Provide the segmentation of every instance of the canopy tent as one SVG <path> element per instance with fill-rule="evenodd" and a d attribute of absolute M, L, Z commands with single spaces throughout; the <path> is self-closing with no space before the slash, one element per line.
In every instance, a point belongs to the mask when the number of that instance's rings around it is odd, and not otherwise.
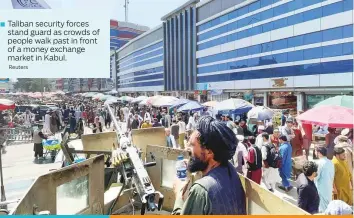
<path fill-rule="evenodd" d="M 0 99 L 0 111 L 7 110 L 12 110 L 16 108 L 14 107 L 16 107 L 14 102 L 10 100 L 6 99 Z"/>
<path fill-rule="evenodd" d="M 108 94 L 117 94 L 119 92 L 114 89 L 105 93 Z"/>
<path fill-rule="evenodd" d="M 163 96 L 155 100 L 152 104 L 153 106 L 158 107 L 168 107 L 172 105 L 173 105 L 173 103 L 179 100 L 178 98 L 171 96 Z"/>
<path fill-rule="evenodd" d="M 156 96 L 148 97 L 147 99 L 143 100 L 138 104 L 141 105 L 152 105 L 154 102 L 155 101 L 160 98 L 164 96 L 158 95 Z"/>
<path fill-rule="evenodd" d="M 314 107 L 322 106 L 326 105 L 331 106 L 340 106 L 349 108 L 353 109 L 353 96 L 341 95 L 342 96 L 337 96 L 329 98 L 316 104 Z"/>
<path fill-rule="evenodd" d="M 201 105 L 208 107 L 215 107 L 215 105 L 219 102 L 215 101 L 209 101 L 204 103 Z"/>
<path fill-rule="evenodd" d="M 202 110 L 206 107 L 202 105 L 198 102 L 194 101 L 189 101 L 189 102 L 179 107 L 177 111 L 180 112 L 186 112 L 190 111 L 194 112 Z"/>
<path fill-rule="evenodd" d="M 270 108 L 263 106 L 257 106 L 253 108 L 247 113 L 247 117 L 250 119 L 265 120 L 269 120 L 273 118 L 274 113 Z"/>
<path fill-rule="evenodd" d="M 130 102 L 135 98 L 128 96 L 123 96 L 118 99 L 121 101 L 123 101 Z"/>
<path fill-rule="evenodd" d="M 221 114 L 227 113 L 240 114 L 246 113 L 254 107 L 256 107 L 254 105 L 242 99 L 231 98 L 231 99 L 226 100 L 219 102 L 215 105 L 214 110 Z"/>
<path fill-rule="evenodd" d="M 130 102 L 132 103 L 139 103 L 144 100 L 148 98 L 147 96 L 140 96 L 136 98 L 135 98 Z"/>
<path fill-rule="evenodd" d="M 113 96 L 109 95 L 102 95 L 104 96 L 100 96 L 98 99 L 101 101 L 104 101 L 110 98 L 111 97 Z"/>
<path fill-rule="evenodd" d="M 107 99 L 105 102 L 105 104 L 112 104 L 117 103 L 119 98 L 117 97 L 111 96 L 108 98 Z"/>
<path fill-rule="evenodd" d="M 179 99 L 173 103 L 170 107 L 170 108 L 174 108 L 177 107 L 177 108 L 184 105 L 192 100 L 185 99 L 181 98 L 183 99 Z"/>
<path fill-rule="evenodd" d="M 97 93 L 93 95 L 92 98 L 94 100 L 98 100 L 103 96 L 105 95 L 101 93 Z"/>
<path fill-rule="evenodd" d="M 338 106 L 329 106 L 323 105 L 325 106 L 319 106 L 311 109 L 305 112 L 298 116 L 297 117 L 298 120 L 305 124 L 310 124 L 321 125 L 323 126 L 328 125 L 328 127 L 339 128 L 353 128 L 354 123 L 353 120 L 354 110 L 349 108 Z"/>

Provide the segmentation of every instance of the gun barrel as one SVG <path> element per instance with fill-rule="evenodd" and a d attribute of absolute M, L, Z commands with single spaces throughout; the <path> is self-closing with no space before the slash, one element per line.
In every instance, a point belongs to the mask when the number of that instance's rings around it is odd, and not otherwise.
<path fill-rule="evenodd" d="M 121 127 L 116 119 L 116 117 L 109 104 L 105 104 L 105 106 L 107 109 L 110 115 L 113 122 L 113 124 L 116 130 L 118 140 L 119 140 L 123 137 L 126 137 L 124 132 L 123 131 Z"/>

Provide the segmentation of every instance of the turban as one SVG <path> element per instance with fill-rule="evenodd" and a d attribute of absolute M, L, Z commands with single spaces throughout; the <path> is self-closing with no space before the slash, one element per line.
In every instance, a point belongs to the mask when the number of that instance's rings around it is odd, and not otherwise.
<path fill-rule="evenodd" d="M 232 158 L 235 154 L 236 148 L 238 141 L 234 133 L 224 122 L 218 121 L 213 118 L 209 116 L 203 116 L 199 121 L 196 129 L 200 134 L 200 141 L 202 145 L 209 149 L 213 151 L 214 155 L 214 159 L 219 162 L 224 163 Z"/>
<path fill-rule="evenodd" d="M 353 214 L 353 209 L 349 205 L 344 202 L 340 200 L 334 200 L 330 202 L 325 211 L 325 215 L 349 215 Z"/>

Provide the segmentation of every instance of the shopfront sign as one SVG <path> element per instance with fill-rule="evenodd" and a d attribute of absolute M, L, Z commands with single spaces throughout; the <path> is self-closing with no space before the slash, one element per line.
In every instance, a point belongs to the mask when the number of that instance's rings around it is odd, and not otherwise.
<path fill-rule="evenodd" d="M 275 88 L 280 88 L 287 87 L 286 80 L 287 82 L 288 78 L 279 78 L 277 79 L 272 79 L 271 81 L 272 83 L 272 87 Z"/>
<path fill-rule="evenodd" d="M 207 90 L 198 90 L 200 91 L 195 91 L 194 95 L 195 93 L 195 96 L 202 95 L 207 95 Z"/>

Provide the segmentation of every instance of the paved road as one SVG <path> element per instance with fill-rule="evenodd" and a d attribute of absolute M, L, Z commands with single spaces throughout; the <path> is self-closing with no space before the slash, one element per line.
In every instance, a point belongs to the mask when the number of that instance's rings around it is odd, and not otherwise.
<path fill-rule="evenodd" d="M 56 163 L 49 163 L 50 156 L 49 155 L 48 160 L 44 160 L 40 163 L 34 159 L 33 147 L 33 143 L 27 144 L 13 145 L 7 146 L 6 150 L 7 150 L 6 154 L 2 154 L 3 172 L 4 183 L 5 191 L 5 195 L 7 200 L 13 200 L 20 199 L 29 188 L 38 176 L 42 175 L 49 172 L 51 170 L 60 168 L 60 164 Z M 7 208 L 11 209 L 16 205 L 11 203 Z"/>

